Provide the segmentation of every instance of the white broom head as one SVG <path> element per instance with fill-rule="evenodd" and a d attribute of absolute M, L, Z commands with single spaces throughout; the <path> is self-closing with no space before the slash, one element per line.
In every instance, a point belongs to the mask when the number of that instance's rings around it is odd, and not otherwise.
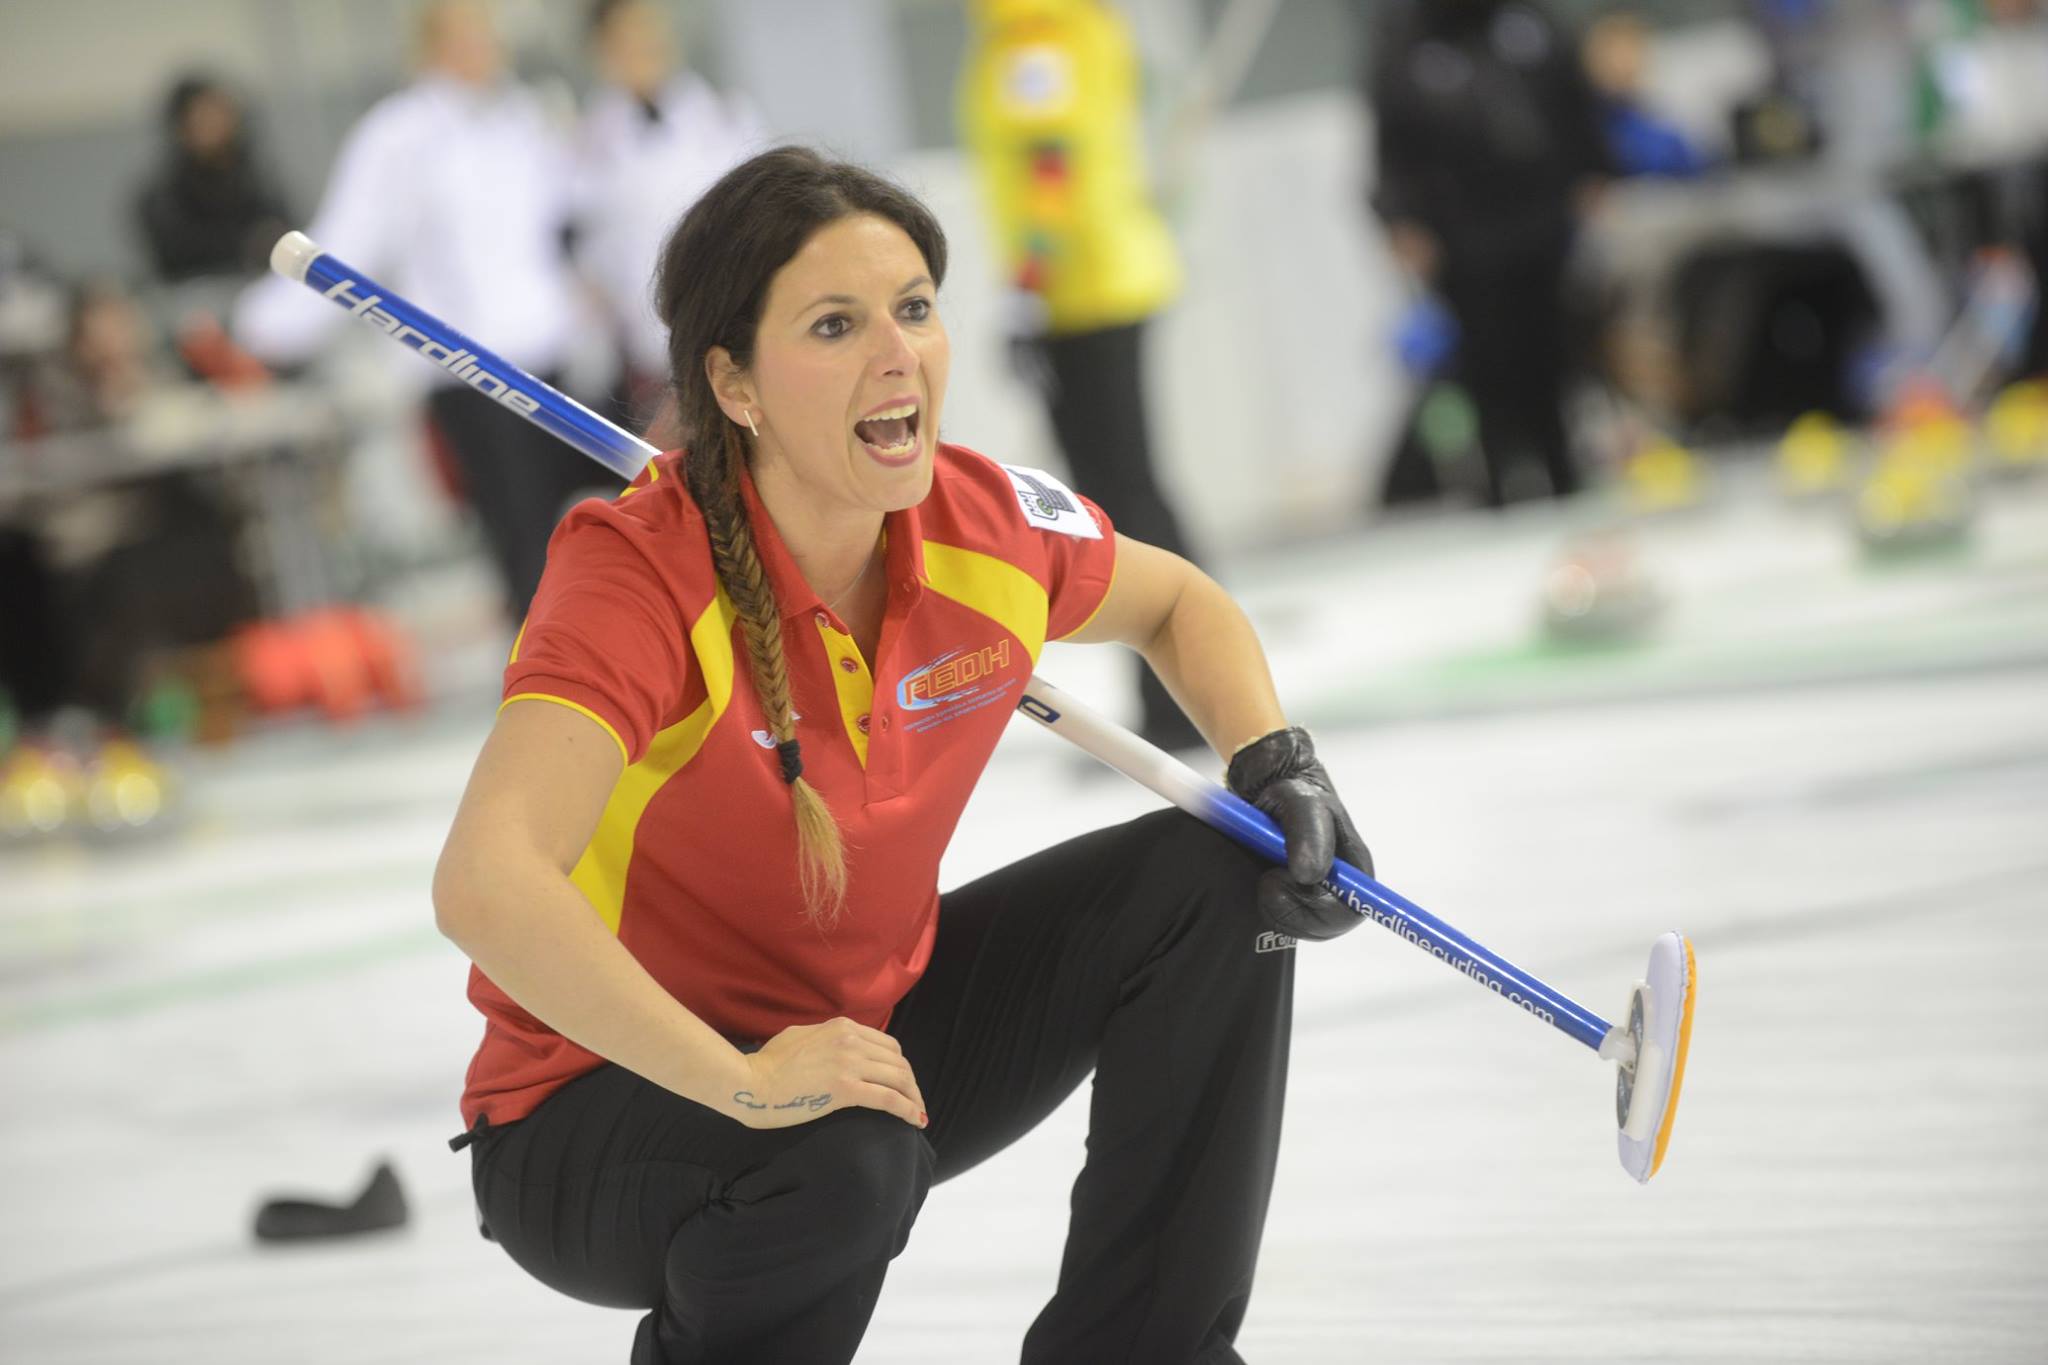
<path fill-rule="evenodd" d="M 1640 1183 L 1646 1183 L 1662 1165 L 1675 1119 L 1689 1045 L 1697 981 L 1693 948 L 1683 935 L 1674 931 L 1660 936 L 1653 945 L 1644 981 L 1635 984 L 1624 1019 L 1601 1052 L 1619 1063 L 1616 1097 L 1619 1157 L 1626 1171 Z"/>

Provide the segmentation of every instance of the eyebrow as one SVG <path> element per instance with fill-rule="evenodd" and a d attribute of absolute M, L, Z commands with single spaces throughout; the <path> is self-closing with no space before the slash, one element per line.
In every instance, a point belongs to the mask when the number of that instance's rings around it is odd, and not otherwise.
<path fill-rule="evenodd" d="M 824 304 L 834 304 L 846 306 L 856 305 L 861 301 L 854 297 L 842 294 L 831 294 L 816 298 L 799 311 L 804 314 Z M 896 290 L 898 297 L 922 286 L 929 286 L 933 283 L 928 275 L 918 275 Z"/>

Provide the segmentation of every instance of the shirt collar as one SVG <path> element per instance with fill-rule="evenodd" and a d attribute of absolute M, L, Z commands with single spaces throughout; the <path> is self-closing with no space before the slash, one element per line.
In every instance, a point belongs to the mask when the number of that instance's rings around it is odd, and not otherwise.
<path fill-rule="evenodd" d="M 749 469 L 742 467 L 739 474 L 740 490 L 746 506 L 756 550 L 784 617 L 808 615 L 826 610 L 824 602 L 801 573 L 757 491 Z M 886 514 L 884 567 L 888 575 L 892 597 L 923 584 L 925 572 L 920 510 L 914 506 Z"/>

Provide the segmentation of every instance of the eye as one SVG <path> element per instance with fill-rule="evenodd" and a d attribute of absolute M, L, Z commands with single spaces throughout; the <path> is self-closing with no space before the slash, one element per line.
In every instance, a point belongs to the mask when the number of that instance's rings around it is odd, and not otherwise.
<path fill-rule="evenodd" d="M 918 296 L 906 300 L 901 306 L 900 311 L 908 321 L 926 321 L 933 315 L 934 304 L 929 298 Z"/>
<path fill-rule="evenodd" d="M 845 314 L 836 313 L 826 315 L 813 324 L 811 330 L 814 334 L 827 339 L 833 339 L 845 335 L 851 328 L 852 322 Z"/>

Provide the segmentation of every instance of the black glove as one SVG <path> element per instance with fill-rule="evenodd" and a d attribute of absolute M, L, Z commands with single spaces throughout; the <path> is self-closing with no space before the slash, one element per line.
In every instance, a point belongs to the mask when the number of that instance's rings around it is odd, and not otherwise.
<path fill-rule="evenodd" d="M 1266 735 L 1239 749 L 1228 764 L 1228 788 L 1272 818 L 1286 837 L 1287 867 L 1271 869 L 1260 877 L 1257 899 L 1261 918 L 1267 928 L 1305 940 L 1331 939 L 1357 926 L 1364 918 L 1321 884 L 1338 856 L 1368 876 L 1374 874 L 1371 855 L 1340 801 L 1305 729 L 1293 727 Z"/>

